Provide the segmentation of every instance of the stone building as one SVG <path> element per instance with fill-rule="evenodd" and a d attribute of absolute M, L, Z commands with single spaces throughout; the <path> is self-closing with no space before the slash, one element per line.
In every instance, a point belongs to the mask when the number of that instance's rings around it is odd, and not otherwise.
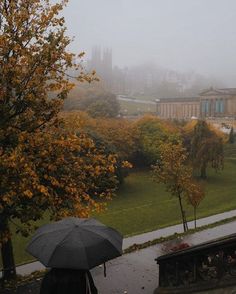
<path fill-rule="evenodd" d="M 192 97 L 188 98 L 168 98 L 158 99 L 156 100 L 157 104 L 157 114 L 161 117 L 167 119 L 189 119 L 192 117 L 199 117 L 200 115 L 200 108 L 199 97 Z"/>
<path fill-rule="evenodd" d="M 236 118 L 236 88 L 232 88 L 216 89 L 211 88 L 211 89 L 204 91 L 200 94 L 200 108 L 201 112 L 200 115 L 202 118 L 207 117 L 227 117 Z"/>
<path fill-rule="evenodd" d="M 221 118 L 225 117 L 230 118 L 236 118 L 236 88 L 232 88 L 216 89 L 211 88 L 200 93 L 198 97 L 169 98 L 156 99 L 157 107 L 157 114 L 161 117 L 167 119 L 189 119 L 193 117 L 198 118 Z"/>

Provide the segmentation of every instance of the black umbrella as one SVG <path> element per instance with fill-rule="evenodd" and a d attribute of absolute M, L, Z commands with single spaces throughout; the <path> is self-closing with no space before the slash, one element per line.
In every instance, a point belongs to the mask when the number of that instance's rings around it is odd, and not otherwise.
<path fill-rule="evenodd" d="M 47 267 L 62 268 L 79 269 L 88 270 L 109 260 L 119 256 L 122 254 L 122 238 L 121 234 L 112 228 L 106 226 L 94 219 L 85 219 L 70 217 L 57 222 L 51 223 L 40 227 L 35 233 L 27 247 L 27 251 L 41 262 Z"/>

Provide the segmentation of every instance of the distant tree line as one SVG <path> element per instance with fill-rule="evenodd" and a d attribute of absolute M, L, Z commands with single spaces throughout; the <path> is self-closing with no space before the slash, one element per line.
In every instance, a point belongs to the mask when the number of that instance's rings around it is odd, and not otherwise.
<path fill-rule="evenodd" d="M 96 118 L 101 117 L 114 118 L 118 116 L 120 111 L 120 105 L 117 99 L 115 94 L 112 93 L 105 90 L 97 84 L 87 85 L 83 87 L 75 87 L 69 95 L 68 99 L 65 100 L 64 105 L 64 110 L 70 111 L 74 110 L 78 110 L 87 112 L 90 116 Z"/>

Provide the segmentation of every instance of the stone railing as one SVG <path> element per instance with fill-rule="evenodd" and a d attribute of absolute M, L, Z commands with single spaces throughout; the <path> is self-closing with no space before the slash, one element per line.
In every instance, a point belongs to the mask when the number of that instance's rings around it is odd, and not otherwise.
<path fill-rule="evenodd" d="M 187 248 L 183 250 L 167 254 L 156 259 L 156 260 L 159 265 L 159 287 L 155 293 L 188 293 L 201 290 L 205 290 L 215 288 L 220 288 L 229 285 L 236 285 L 236 233 L 227 237 Z"/>

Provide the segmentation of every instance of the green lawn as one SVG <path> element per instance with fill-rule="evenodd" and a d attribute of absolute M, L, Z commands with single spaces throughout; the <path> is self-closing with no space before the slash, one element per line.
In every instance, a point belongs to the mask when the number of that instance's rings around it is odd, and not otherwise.
<path fill-rule="evenodd" d="M 123 101 L 119 100 L 120 105 L 121 109 L 121 113 L 125 115 L 137 115 L 145 113 L 156 113 L 156 105 L 148 103 L 148 101 L 145 105 L 145 103 L 138 103 L 138 100 L 130 101 Z"/>
<path fill-rule="evenodd" d="M 118 192 L 116 197 L 108 204 L 107 211 L 100 215 L 95 216 L 100 220 L 108 225 L 115 227 L 126 236 L 138 234 L 182 222 L 181 221 L 180 213 L 177 199 L 170 196 L 166 193 L 163 186 L 152 181 L 150 172 L 144 171 L 133 172 L 126 178 L 125 182 Z M 234 152 L 230 152 L 227 159 L 226 157 L 224 170 L 217 173 L 211 170 L 209 172 L 209 177 L 205 185 L 206 191 L 206 195 L 197 212 L 198 217 L 202 217 L 222 212 L 236 208 L 236 157 Z M 28 240 L 19 236 L 14 236 L 14 245 L 16 260 L 18 264 L 32 259 L 23 251 Z M 186 206 L 188 219 L 192 218 L 192 207 Z"/>
<path fill-rule="evenodd" d="M 162 185 L 153 183 L 150 173 L 146 172 L 135 172 L 130 175 L 116 197 L 109 205 L 107 211 L 98 217 L 101 221 L 114 227 L 121 231 L 125 236 L 133 235 L 153 230 L 175 224 L 181 222 L 178 200 L 167 193 Z M 205 184 L 206 192 L 206 196 L 200 205 L 197 212 L 198 217 L 202 217 L 222 212 L 236 208 L 236 159 L 234 160 L 226 160 L 224 170 L 220 172 L 209 171 L 209 179 Z M 192 207 L 185 205 L 187 218 L 191 219 L 193 215 Z"/>

